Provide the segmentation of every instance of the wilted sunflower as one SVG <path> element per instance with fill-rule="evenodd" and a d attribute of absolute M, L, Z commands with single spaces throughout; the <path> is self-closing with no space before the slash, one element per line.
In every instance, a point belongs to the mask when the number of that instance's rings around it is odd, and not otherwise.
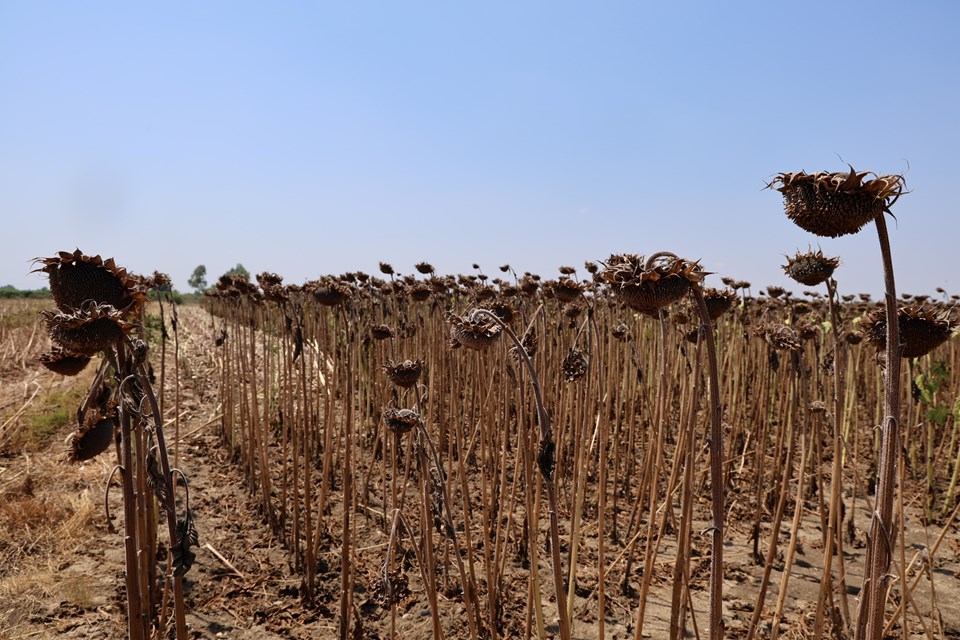
<path fill-rule="evenodd" d="M 382 411 L 382 418 L 385 425 L 389 430 L 399 435 L 406 433 L 423 422 L 416 411 L 408 409 L 401 409 L 389 408 Z"/>
<path fill-rule="evenodd" d="M 412 300 L 419 302 L 426 301 L 431 296 L 431 288 L 426 284 L 422 283 L 418 283 L 408 288 L 408 292 Z"/>
<path fill-rule="evenodd" d="M 375 324 L 370 326 L 370 333 L 375 340 L 385 340 L 393 337 L 394 333 L 392 328 L 385 324 Z"/>
<path fill-rule="evenodd" d="M 314 298 L 320 305 L 327 306 L 336 306 L 345 302 L 351 295 L 353 291 L 352 287 L 348 284 L 333 277 L 326 276 L 316 281 L 307 284 L 307 289 L 312 293 Z"/>
<path fill-rule="evenodd" d="M 564 377 L 567 382 L 575 382 L 581 380 L 586 374 L 588 366 L 588 361 L 584 353 L 575 347 L 570 349 L 567 355 L 562 362 L 562 370 Z"/>
<path fill-rule="evenodd" d="M 851 167 L 849 172 L 785 173 L 778 174 L 767 186 L 782 192 L 787 216 L 802 229 L 820 236 L 835 237 L 858 232 L 862 227 L 886 211 L 903 192 L 905 185 L 903 177 L 899 175 L 878 176 L 870 172 L 857 172 Z"/>
<path fill-rule="evenodd" d="M 78 249 L 73 253 L 59 252 L 58 256 L 50 258 L 38 258 L 34 260 L 44 265 L 37 270 L 48 274 L 51 292 L 57 307 L 61 312 L 68 314 L 85 306 L 98 305 L 109 305 L 126 316 L 133 315 L 146 300 L 143 285 L 123 268 L 117 266 L 112 258 L 105 261 L 99 256 L 86 256 Z"/>
<path fill-rule="evenodd" d="M 133 329 L 134 325 L 126 321 L 122 312 L 109 305 L 95 305 L 76 310 L 72 313 L 59 313 L 51 311 L 44 312 L 51 340 L 64 351 L 81 356 L 92 356 L 111 347 L 126 334 Z"/>
<path fill-rule="evenodd" d="M 908 306 L 897 309 L 900 339 L 902 347 L 901 357 L 906 358 L 916 358 L 925 355 L 945 342 L 957 326 L 957 321 L 945 314 L 930 309 Z M 884 310 L 876 310 L 868 315 L 867 319 L 861 325 L 869 341 L 879 350 L 884 350 L 886 346 L 886 315 Z"/>
<path fill-rule="evenodd" d="M 737 294 L 731 290 L 720 290 L 713 288 L 709 288 L 704 291 L 704 299 L 710 319 L 715 320 L 728 311 L 738 300 Z"/>
<path fill-rule="evenodd" d="M 772 347 L 777 350 L 796 351 L 800 349 L 802 345 L 800 337 L 796 331 L 788 325 L 772 323 L 766 323 L 756 327 L 754 330 L 755 334 L 761 337 Z"/>
<path fill-rule="evenodd" d="M 602 279 L 613 286 L 615 293 L 632 309 L 650 315 L 656 315 L 660 309 L 680 299 L 689 289 L 691 284 L 699 283 L 706 275 L 696 262 L 691 262 L 671 256 L 654 256 L 659 259 L 644 261 L 644 257 L 636 254 L 613 254 L 606 262 L 606 267 L 601 274 Z"/>
<path fill-rule="evenodd" d="M 820 249 L 815 254 L 812 250 L 802 254 L 798 251 L 793 258 L 787 257 L 788 263 L 782 267 L 788 276 L 799 283 L 809 286 L 816 286 L 824 282 L 833 275 L 834 270 L 839 264 L 839 258 L 829 258 L 824 256 Z"/>
<path fill-rule="evenodd" d="M 555 298 L 561 302 L 568 303 L 578 299 L 583 293 L 583 286 L 578 282 L 566 277 L 562 277 L 555 282 L 551 283 L 550 291 Z"/>
<path fill-rule="evenodd" d="M 501 335 L 502 327 L 479 310 L 475 309 L 466 316 L 462 317 L 448 312 L 446 318 L 451 327 L 451 347 L 456 348 L 462 345 L 468 348 L 476 350 L 484 350 L 493 344 Z"/>
<path fill-rule="evenodd" d="M 88 415 L 84 422 L 70 438 L 70 448 L 67 455 L 67 459 L 72 462 L 82 462 L 93 458 L 107 449 L 113 441 L 117 424 L 117 413 L 115 403 L 99 408 Z"/>
<path fill-rule="evenodd" d="M 73 376 L 79 374 L 91 360 L 90 356 L 74 354 L 60 348 L 54 347 L 51 351 L 40 354 L 37 358 L 38 361 L 51 371 L 66 376 Z"/>
<path fill-rule="evenodd" d="M 395 384 L 403 388 L 408 388 L 414 386 L 418 381 L 421 375 L 425 362 L 421 360 L 407 360 L 400 362 L 389 361 L 381 368 L 386 372 L 389 379 Z"/>

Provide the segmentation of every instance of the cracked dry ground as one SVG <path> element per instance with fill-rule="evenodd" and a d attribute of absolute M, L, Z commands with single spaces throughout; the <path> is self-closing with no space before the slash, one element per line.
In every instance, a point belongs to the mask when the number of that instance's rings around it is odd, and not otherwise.
<path fill-rule="evenodd" d="M 199 306 L 180 308 L 181 372 L 180 434 L 177 463 L 190 479 L 190 497 L 200 535 L 197 561 L 187 577 L 188 624 L 194 638 L 336 638 L 339 591 L 339 542 L 331 531 L 319 559 L 319 591 L 313 606 L 302 603 L 300 571 L 260 515 L 257 499 L 246 488 L 242 469 L 232 462 L 219 440 L 216 377 L 211 359 L 214 329 L 210 318 Z M 103 489 L 113 464 L 108 454 L 82 465 L 65 465 L 63 440 L 71 428 L 67 425 L 0 452 L 0 638 L 120 638 L 125 636 L 122 535 L 109 533 L 103 507 Z M 29 425 L 27 418 L 48 410 L 43 400 L 55 396 L 60 403 L 74 402 L 91 379 L 90 371 L 72 380 L 47 372 L 30 358 L 45 349 L 44 339 L 36 335 L 20 342 L 19 356 L 0 360 L 0 438 Z M 357 512 L 357 594 L 351 638 L 390 638 L 390 613 L 377 605 L 371 593 L 387 541 L 377 510 L 363 508 Z M 726 553 L 725 616 L 729 638 L 743 637 L 763 569 L 751 561 L 748 523 L 730 522 Z M 805 516 L 800 548 L 787 602 L 783 637 L 806 637 L 819 584 L 821 553 L 814 515 Z M 960 535 L 955 525 L 948 530 L 932 568 L 945 638 L 960 638 Z M 584 612 L 575 619 L 574 638 L 597 638 L 597 621 L 590 612 L 596 603 L 595 536 L 584 541 L 575 610 Z M 662 547 L 649 600 L 644 637 L 666 638 L 670 607 L 670 542 Z M 398 607 L 397 638 L 431 638 L 430 614 L 415 567 L 407 568 L 413 597 Z M 612 583 L 608 588 L 607 639 L 633 638 L 637 599 Z M 516 564 L 508 569 L 504 617 L 514 628 L 521 627 L 526 608 L 526 571 Z M 706 622 L 706 538 L 696 544 L 694 605 L 701 625 Z M 454 598 L 439 603 L 446 638 L 466 637 L 464 606 Z M 907 561 L 939 535 L 936 527 L 924 528 L 912 517 L 907 528 Z M 863 548 L 849 548 L 847 585 L 854 596 L 859 584 Z M 933 601 L 928 580 L 923 576 L 914 596 L 918 608 L 927 613 Z M 775 570 L 767 606 L 772 609 L 781 573 Z M 544 599 L 548 624 L 556 618 L 550 594 Z M 112 513 L 121 514 L 118 490 L 109 494 Z M 166 419 L 174 418 L 172 389 L 168 383 Z M 626 591 L 640 587 L 639 562 Z M 915 623 L 910 637 L 934 637 Z M 169 424 L 168 439 L 175 440 L 174 425 Z M 867 523 L 868 514 L 858 514 L 858 524 Z M 541 575 L 549 576 L 550 566 L 544 562 Z"/>

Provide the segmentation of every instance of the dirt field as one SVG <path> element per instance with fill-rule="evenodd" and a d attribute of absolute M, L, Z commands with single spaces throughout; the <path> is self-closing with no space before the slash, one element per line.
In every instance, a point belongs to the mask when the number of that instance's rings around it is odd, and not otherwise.
<path fill-rule="evenodd" d="M 72 429 L 70 418 L 93 373 L 67 379 L 45 370 L 33 358 L 47 348 L 46 337 L 24 318 L 37 310 L 25 304 L 0 336 L 0 611 L 0 638 L 121 638 L 125 633 L 122 534 L 108 532 L 103 492 L 115 461 L 106 454 L 84 464 L 66 464 L 64 439 Z M 203 308 L 191 306 L 180 309 L 181 374 L 179 435 L 168 425 L 168 439 L 175 443 L 176 466 L 186 471 L 200 540 L 196 564 L 187 576 L 188 623 L 195 638 L 265 639 L 337 637 L 340 586 L 340 556 L 337 530 L 328 530 L 317 561 L 317 593 L 312 603 L 304 602 L 302 572 L 263 515 L 262 503 L 219 434 L 222 413 L 214 352 L 215 325 Z M 909 579 L 917 578 L 908 616 L 911 638 L 960 638 L 960 528 L 954 520 L 944 531 L 942 522 L 925 526 L 912 486 L 906 493 L 905 552 Z M 431 614 L 409 542 L 404 559 L 412 595 L 397 607 L 395 620 L 373 595 L 388 540 L 388 527 L 374 497 L 354 511 L 354 556 L 356 580 L 351 638 L 397 638 L 432 638 Z M 729 638 L 745 637 L 764 568 L 753 557 L 751 512 L 736 494 L 728 496 L 730 519 L 725 537 L 725 583 L 724 616 Z M 802 514 L 798 545 L 779 631 L 784 638 L 809 638 L 819 589 L 822 558 L 821 520 L 813 496 Z M 634 637 L 643 560 L 634 561 L 631 575 L 621 582 L 623 567 L 614 560 L 630 541 L 607 539 L 606 563 L 617 570 L 607 579 L 605 637 L 620 640 Z M 597 638 L 597 534 L 587 526 L 580 552 L 574 603 L 573 638 Z M 648 599 L 643 637 L 668 638 L 676 535 L 661 537 Z M 517 554 L 508 554 L 503 576 L 504 638 L 527 626 L 528 572 Z M 695 617 L 686 637 L 705 637 L 709 538 L 694 534 L 690 595 Z M 844 546 L 848 603 L 854 608 L 861 578 L 868 504 L 861 498 L 854 518 L 853 543 Z M 784 563 L 783 551 L 791 535 L 792 498 L 781 531 L 781 551 L 775 561 L 759 637 L 768 637 Z M 467 637 L 464 604 L 458 594 L 441 595 L 439 611 L 446 638 Z M 540 553 L 547 634 L 556 634 L 556 608 L 548 554 Z M 120 491 L 115 486 L 107 496 L 112 515 L 121 519 Z M 693 531 L 707 530 L 706 506 L 701 503 Z M 568 539 L 571 513 L 560 513 L 562 539 Z M 174 418 L 169 374 L 165 417 Z M 342 514 L 342 502 L 334 502 L 329 520 L 336 523 Z M 363 456 L 357 462 L 359 476 L 363 465 L 375 465 L 375 458 Z M 155 370 L 159 367 L 156 352 L 151 355 Z M 939 541 L 935 556 L 927 553 Z M 898 625 L 892 637 L 903 637 Z"/>

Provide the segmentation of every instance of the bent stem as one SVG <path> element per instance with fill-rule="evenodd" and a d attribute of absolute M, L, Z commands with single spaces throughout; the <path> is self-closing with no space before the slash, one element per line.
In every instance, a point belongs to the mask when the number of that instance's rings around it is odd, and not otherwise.
<path fill-rule="evenodd" d="M 884 409 L 877 489 L 876 510 L 873 515 L 868 539 L 867 563 L 864 575 L 862 608 L 866 615 L 865 634 L 860 631 L 864 629 L 863 623 L 858 623 L 857 640 L 879 640 L 882 629 L 887 587 L 891 577 L 887 574 L 896 541 L 892 518 L 899 436 L 901 360 L 900 351 L 899 323 L 896 300 L 896 292 L 889 239 L 883 212 L 875 218 L 883 264 L 885 288 L 886 328 L 886 340 L 884 386 Z"/>
<path fill-rule="evenodd" d="M 558 506 L 553 474 L 555 446 L 550 417 L 544 406 L 540 384 L 535 368 L 520 340 L 509 326 L 493 313 L 485 309 L 478 308 L 471 311 L 496 322 L 515 344 L 518 353 L 530 375 L 534 393 L 540 432 L 539 450 L 537 460 L 547 494 L 550 524 L 551 550 L 561 640 L 570 640 L 570 631 L 568 611 L 563 601 L 564 586 L 559 547 L 559 528 L 557 512 Z"/>
<path fill-rule="evenodd" d="M 711 423 L 710 438 L 710 462 L 712 517 L 713 521 L 711 526 L 712 538 L 710 589 L 710 640 L 720 640 L 724 635 L 722 616 L 723 547 L 724 485 L 722 463 L 723 450 L 722 427 L 722 408 L 719 395 L 719 378 L 716 345 L 712 324 L 700 285 L 693 284 L 691 289 L 697 305 L 701 320 L 701 334 L 705 334 L 708 355 Z"/>

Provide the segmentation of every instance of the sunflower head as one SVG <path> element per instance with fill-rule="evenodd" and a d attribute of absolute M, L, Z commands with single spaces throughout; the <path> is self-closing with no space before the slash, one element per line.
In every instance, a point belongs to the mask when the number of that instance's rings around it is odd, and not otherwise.
<path fill-rule="evenodd" d="M 70 438 L 70 448 L 67 454 L 67 459 L 72 462 L 82 462 L 93 458 L 107 449 L 113 441 L 117 424 L 117 411 L 115 403 L 97 408 L 98 409 L 87 416 L 84 422 Z"/>
<path fill-rule="evenodd" d="M 833 275 L 834 270 L 839 264 L 839 258 L 833 258 L 825 257 L 820 249 L 815 254 L 812 250 L 802 254 L 798 251 L 793 258 L 787 257 L 788 263 L 782 266 L 786 274 L 795 281 L 808 286 L 816 286 L 824 282 Z"/>
<path fill-rule="evenodd" d="M 916 358 L 925 355 L 945 342 L 957 326 L 957 321 L 945 314 L 920 307 L 906 306 L 898 309 L 898 318 L 900 339 L 902 350 L 900 355 L 904 358 Z M 886 315 L 884 310 L 874 310 L 861 325 L 868 340 L 879 350 L 884 350 L 886 346 Z"/>
<path fill-rule="evenodd" d="M 87 365 L 91 361 L 91 356 L 74 354 L 55 346 L 52 350 L 39 355 L 37 359 L 42 365 L 54 372 L 66 376 L 74 376 L 80 373 Z"/>
<path fill-rule="evenodd" d="M 433 266 L 429 263 L 425 262 L 420 262 L 415 265 L 415 268 L 420 274 L 427 275 L 433 274 L 435 270 Z"/>
<path fill-rule="evenodd" d="M 382 368 L 386 373 L 391 382 L 400 387 L 405 388 L 409 388 L 417 384 L 425 364 L 423 360 L 411 360 L 407 359 L 400 362 L 389 361 Z"/>
<path fill-rule="evenodd" d="M 69 314 L 50 311 L 44 312 L 51 340 L 62 350 L 78 356 L 92 356 L 109 348 L 133 329 L 134 325 L 124 319 L 124 314 L 109 305 L 88 305 Z"/>
<path fill-rule="evenodd" d="M 450 325 L 451 337 L 451 348 L 457 348 L 461 345 L 474 350 L 484 350 L 490 347 L 501 335 L 502 327 L 479 310 L 475 309 L 463 317 L 451 313 L 447 314 L 447 321 Z"/>
<path fill-rule="evenodd" d="M 117 266 L 112 258 L 105 261 L 99 256 L 87 256 L 78 249 L 74 253 L 60 252 L 56 257 L 35 259 L 41 266 L 37 270 L 48 274 L 51 292 L 57 308 L 68 315 L 86 305 L 108 305 L 128 316 L 136 313 L 146 300 L 145 288 L 139 279 Z"/>
<path fill-rule="evenodd" d="M 606 267 L 601 274 L 601 279 L 611 285 L 618 296 L 632 309 L 648 315 L 657 315 L 659 310 L 680 299 L 689 289 L 691 285 L 700 283 L 706 275 L 697 262 L 691 262 L 672 256 L 651 260 L 644 260 L 643 256 L 635 254 L 613 254 L 606 262 Z"/>
<path fill-rule="evenodd" d="M 398 435 L 406 433 L 422 423 L 420 416 L 416 411 L 408 409 L 403 409 L 387 408 L 382 413 L 382 418 L 385 425 L 389 430 Z"/>
<path fill-rule="evenodd" d="M 715 320 L 732 308 L 734 304 L 738 301 L 738 295 L 732 290 L 728 289 L 720 290 L 713 288 L 709 288 L 704 291 L 704 299 L 710 319 Z"/>
<path fill-rule="evenodd" d="M 569 303 L 580 298 L 584 290 L 583 285 L 565 275 L 556 281 L 550 283 L 549 290 L 553 297 L 564 303 Z"/>
<path fill-rule="evenodd" d="M 581 380 L 586 374 L 588 367 L 588 361 L 586 355 L 580 350 L 575 347 L 570 349 L 561 366 L 564 377 L 567 382 L 575 382 Z"/>
<path fill-rule="evenodd" d="M 837 237 L 858 232 L 865 225 L 888 209 L 904 190 L 905 184 L 903 177 L 899 175 L 879 176 L 870 172 L 857 172 L 851 167 L 849 172 L 785 173 L 778 174 L 767 186 L 782 192 L 786 215 L 801 228 L 819 236 Z"/>
<path fill-rule="evenodd" d="M 323 306 L 336 306 L 344 303 L 349 299 L 353 291 L 352 287 L 348 284 L 334 277 L 326 276 L 316 281 L 312 282 L 307 285 L 317 303 Z"/>
<path fill-rule="evenodd" d="M 754 333 L 763 338 L 774 350 L 792 351 L 796 351 L 800 349 L 802 345 L 800 336 L 793 328 L 788 325 L 775 323 L 766 323 L 758 326 L 754 329 Z"/>
<path fill-rule="evenodd" d="M 385 324 L 375 324 L 370 326 L 370 335 L 376 340 L 386 340 L 394 337 L 394 332 L 392 328 Z"/>

